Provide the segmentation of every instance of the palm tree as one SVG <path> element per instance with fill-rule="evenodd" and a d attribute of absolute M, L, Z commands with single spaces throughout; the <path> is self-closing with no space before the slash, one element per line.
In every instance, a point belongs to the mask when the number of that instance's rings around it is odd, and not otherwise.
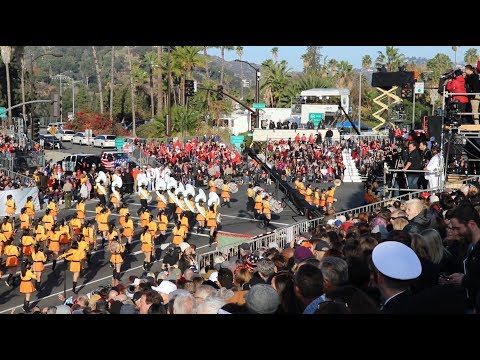
<path fill-rule="evenodd" d="M 147 71 L 149 78 L 150 93 L 151 109 L 151 118 L 153 119 L 155 115 L 154 98 L 154 94 L 153 77 L 154 71 L 158 66 L 158 61 L 157 54 L 155 54 L 152 50 L 151 52 L 147 52 L 144 56 L 143 62 L 147 69 Z"/>
<path fill-rule="evenodd" d="M 209 74 L 209 69 L 208 64 L 209 62 L 207 50 L 208 50 L 208 46 L 204 46 L 203 49 L 203 54 L 205 59 L 205 63 L 204 65 L 206 73 L 206 78 L 208 81 L 210 77 Z"/>
<path fill-rule="evenodd" d="M 113 121 L 113 106 L 114 86 L 114 70 L 115 52 L 115 48 L 116 47 L 112 46 L 111 53 L 111 60 L 110 79 L 110 97 L 109 116 L 110 120 Z"/>
<path fill-rule="evenodd" d="M 475 67 L 479 56 L 478 53 L 477 49 L 473 48 L 469 48 L 465 53 L 464 60 L 467 64 L 469 64 Z M 473 64 L 475 65 L 472 65 Z"/>
<path fill-rule="evenodd" d="M 273 47 L 271 50 L 272 56 L 275 62 L 279 61 L 278 60 L 278 54 L 279 50 L 278 47 Z"/>
<path fill-rule="evenodd" d="M 457 53 L 459 46 L 452 46 L 452 50 L 454 51 L 454 59 L 455 67 L 457 67 Z"/>
<path fill-rule="evenodd" d="M 335 59 L 330 59 L 327 63 L 326 69 L 327 67 L 327 72 L 328 76 L 334 76 L 337 74 L 338 68 L 338 61 Z"/>
<path fill-rule="evenodd" d="M 14 52 L 18 55 L 15 57 L 19 60 L 21 68 L 21 93 L 23 106 L 22 104 L 22 110 L 23 120 L 26 120 L 26 105 L 24 104 L 26 100 L 25 97 L 25 86 L 24 79 L 25 75 L 26 67 L 24 52 L 24 47 L 22 46 L 18 46 L 14 48 Z"/>
<path fill-rule="evenodd" d="M 98 89 L 100 97 L 100 112 L 102 115 L 104 111 L 103 102 L 103 89 L 101 79 L 101 72 L 102 70 L 99 64 L 96 51 L 95 46 L 92 46 L 92 51 L 95 65 L 97 80 Z"/>
<path fill-rule="evenodd" d="M 290 82 L 285 88 L 280 95 L 279 100 L 277 106 L 282 107 L 289 107 L 291 103 L 292 99 L 297 99 L 301 91 L 314 88 L 329 88 L 334 86 L 334 78 L 328 77 L 319 77 L 313 74 L 306 74 Z"/>
<path fill-rule="evenodd" d="M 369 69 L 372 65 L 372 59 L 370 55 L 364 55 L 362 58 L 362 69 Z"/>
<path fill-rule="evenodd" d="M 222 59 L 221 68 L 220 80 L 220 84 L 223 84 L 224 76 L 225 55 L 225 50 L 232 50 L 235 48 L 232 46 L 221 46 L 221 55 Z"/>
<path fill-rule="evenodd" d="M 243 68 L 243 62 L 240 62 L 240 66 L 241 78 L 242 82 L 241 83 L 241 98 L 242 100 L 244 96 L 243 83 L 244 79 Z M 244 52 L 244 48 L 241 46 L 237 46 L 235 50 L 239 60 L 243 60 L 242 59 Z"/>
<path fill-rule="evenodd" d="M 203 66 L 204 62 L 204 58 L 198 52 L 202 50 L 202 47 L 196 46 L 186 46 L 182 47 L 177 47 L 173 53 L 174 62 L 180 71 L 180 77 L 181 81 L 180 94 L 181 104 L 184 104 L 185 97 L 184 95 L 185 81 L 186 77 L 191 77 L 193 69 L 198 66 Z"/>
<path fill-rule="evenodd" d="M 132 55 L 130 51 L 130 47 L 128 46 L 127 46 L 127 56 L 128 60 L 130 77 L 131 97 L 132 120 L 132 134 L 135 138 L 136 136 L 136 127 L 135 108 L 135 90 L 133 77 L 132 60 Z"/>
<path fill-rule="evenodd" d="M 264 92 L 264 98 L 266 98 L 269 105 L 269 107 L 276 107 L 281 94 L 285 89 L 289 83 L 291 77 L 287 62 L 284 60 L 279 63 L 278 62 L 274 62 L 270 59 L 263 62 L 262 65 L 262 74 L 263 72 L 261 88 Z"/>
<path fill-rule="evenodd" d="M 9 127 L 11 124 L 12 119 L 11 102 L 10 76 L 9 65 L 11 61 L 12 55 L 12 47 L 8 46 L 0 46 L 0 48 L 2 60 L 4 62 L 5 66 L 7 85 L 7 105 L 9 109 L 8 114 L 8 119 L 7 126 Z"/>
<path fill-rule="evenodd" d="M 351 77 L 353 68 L 353 66 L 346 61 L 340 61 L 338 64 L 338 70 L 336 75 L 338 79 L 337 84 L 338 87 L 352 88 L 352 81 Z"/>
<path fill-rule="evenodd" d="M 157 115 L 161 114 L 163 110 L 163 73 L 162 64 L 163 46 L 157 46 L 157 59 L 158 63 L 157 72 L 157 89 L 158 87 L 157 94 Z"/>
<path fill-rule="evenodd" d="M 375 67 L 379 68 L 384 64 L 389 72 L 397 71 L 398 67 L 405 62 L 405 58 L 404 54 L 400 53 L 399 49 L 392 46 L 387 46 L 385 53 L 378 51 L 378 55 L 375 61 Z"/>

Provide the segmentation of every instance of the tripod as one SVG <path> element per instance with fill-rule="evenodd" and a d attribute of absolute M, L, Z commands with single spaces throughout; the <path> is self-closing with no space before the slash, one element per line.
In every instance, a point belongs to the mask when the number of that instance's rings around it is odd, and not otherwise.
<path fill-rule="evenodd" d="M 390 183 L 392 188 L 388 193 L 389 197 L 394 197 L 394 192 L 395 192 L 394 188 L 397 181 L 397 176 L 400 172 L 394 172 Z M 403 188 L 400 186 L 403 185 L 406 187 L 402 187 L 408 189 L 408 181 L 406 175 L 402 173 L 398 178 L 398 189 Z M 395 169 L 403 168 L 405 164 L 401 156 L 399 156 L 395 163 Z"/>

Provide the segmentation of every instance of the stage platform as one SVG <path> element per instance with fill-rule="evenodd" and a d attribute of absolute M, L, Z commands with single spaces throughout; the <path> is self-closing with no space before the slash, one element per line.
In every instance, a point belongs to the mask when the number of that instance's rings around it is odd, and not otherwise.
<path fill-rule="evenodd" d="M 294 140 L 298 133 L 302 137 L 304 133 L 307 138 L 309 138 L 310 134 L 316 135 L 317 133 L 321 133 L 323 139 L 325 139 L 325 134 L 327 129 L 322 130 L 312 129 L 300 129 L 294 130 L 288 129 L 255 129 L 253 132 L 253 142 L 264 142 L 268 139 L 277 140 L 283 139 L 288 140 L 289 137 L 292 140 Z M 340 141 L 340 134 L 338 129 L 332 129 L 333 133 L 333 141 Z"/>

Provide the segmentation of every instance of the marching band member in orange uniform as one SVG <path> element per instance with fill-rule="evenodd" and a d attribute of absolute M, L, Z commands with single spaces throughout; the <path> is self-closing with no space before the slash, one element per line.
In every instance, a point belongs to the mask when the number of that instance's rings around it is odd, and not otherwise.
<path fill-rule="evenodd" d="M 54 224 L 54 218 L 51 213 L 51 211 L 52 210 L 48 209 L 45 211 L 45 215 L 42 218 L 42 220 L 44 228 L 47 232 L 51 230 Z"/>
<path fill-rule="evenodd" d="M 268 195 L 265 195 L 263 199 L 263 208 L 264 222 L 264 226 L 267 227 L 269 226 L 269 223 L 271 219 L 271 210 L 270 206 L 269 197 Z"/>
<path fill-rule="evenodd" d="M 313 204 L 313 200 L 312 195 L 313 193 L 311 184 L 308 184 L 305 191 L 305 200 L 311 205 Z"/>
<path fill-rule="evenodd" d="M 9 194 L 8 196 L 7 194 L 7 199 L 5 203 L 6 207 L 6 209 L 5 211 L 7 215 L 13 218 L 14 218 L 15 213 L 16 209 L 16 205 L 14 199 L 13 200 L 13 195 Z"/>
<path fill-rule="evenodd" d="M 172 229 L 173 237 L 172 243 L 176 245 L 178 245 L 184 242 L 185 236 L 185 231 L 181 224 L 181 221 L 177 221 L 177 222 L 174 228 Z"/>
<path fill-rule="evenodd" d="M 48 204 L 48 207 L 46 208 L 50 209 L 50 214 L 53 217 L 54 221 L 57 221 L 58 209 L 56 203 L 54 199 L 51 199 Z"/>
<path fill-rule="evenodd" d="M 8 220 L 10 220 L 9 216 L 5 216 L 7 217 L 4 217 L 3 222 L 1 225 L 1 230 L 7 239 L 8 239 L 12 238 L 15 232 L 14 231 L 12 223 Z"/>
<path fill-rule="evenodd" d="M 23 308 L 24 312 L 29 312 L 29 305 L 31 294 L 36 291 L 35 287 L 32 282 L 36 277 L 35 273 L 31 269 L 32 263 L 27 260 L 22 263 L 21 270 L 21 276 L 20 274 L 21 282 L 19 292 L 25 294 L 25 298 Z"/>
<path fill-rule="evenodd" d="M 3 233 L 4 232 L 0 232 L 0 262 L 1 264 L 1 260 L 4 253 L 4 249 L 6 245 L 7 241 L 7 239 Z M 3 275 L 2 268 L 0 264 L 0 279 Z"/>
<path fill-rule="evenodd" d="M 77 216 L 77 217 L 80 221 L 81 225 L 83 225 L 85 220 L 85 199 L 81 197 L 76 206 Z"/>
<path fill-rule="evenodd" d="M 41 281 L 41 277 L 43 272 L 45 268 L 44 265 L 47 260 L 47 258 L 43 251 L 41 246 L 38 244 L 36 244 L 32 253 L 33 269 L 35 273 L 36 277 L 36 289 L 39 290 Z"/>
<path fill-rule="evenodd" d="M 27 209 L 27 214 L 30 218 L 30 222 L 32 222 L 34 220 L 35 214 L 35 210 L 32 196 L 28 196 L 27 199 L 25 206 Z"/>
<path fill-rule="evenodd" d="M 71 234 L 70 234 L 72 239 L 81 234 L 81 229 L 83 224 L 81 220 L 81 219 L 78 218 L 78 212 L 72 215 L 72 219 L 70 221 L 69 226 L 71 230 Z"/>
<path fill-rule="evenodd" d="M 20 220 L 21 222 L 20 227 L 22 230 L 29 229 L 30 229 L 30 217 L 27 213 L 27 208 L 25 207 L 21 209 Z"/>
<path fill-rule="evenodd" d="M 113 238 L 120 236 L 116 230 L 114 222 L 110 223 L 109 228 L 107 235 L 107 236 L 109 243 L 113 240 Z"/>
<path fill-rule="evenodd" d="M 134 232 L 134 226 L 133 221 L 134 220 L 130 219 L 130 215 L 128 212 L 125 216 L 125 219 L 123 225 L 123 235 L 127 238 L 127 242 L 125 246 L 125 251 L 129 254 L 131 250 L 130 248 L 132 243 L 132 239 Z"/>
<path fill-rule="evenodd" d="M 206 219 L 204 215 L 199 211 L 198 212 L 196 216 L 196 220 L 198 221 L 197 231 L 197 235 L 199 233 L 202 233 L 204 228 L 205 228 L 205 223 Z M 203 208 L 205 214 L 207 213 L 205 209 L 203 200 L 199 200 L 198 205 L 198 207 Z"/>
<path fill-rule="evenodd" d="M 13 238 L 8 238 L 5 246 L 4 253 L 6 256 L 6 266 L 8 270 L 9 274 L 5 284 L 10 287 L 14 285 L 14 277 L 16 273 L 19 261 L 20 251 L 17 246 L 13 244 Z"/>
<path fill-rule="evenodd" d="M 87 262 L 90 263 L 90 256 L 92 249 L 97 251 L 97 241 L 96 241 L 94 225 L 92 221 L 86 221 L 82 229 L 82 236 L 83 234 L 85 240 L 89 245 L 89 250 L 87 253 Z"/>
<path fill-rule="evenodd" d="M 216 192 L 216 188 L 213 176 L 212 179 L 211 177 L 208 184 L 209 186 L 209 192 Z"/>
<path fill-rule="evenodd" d="M 60 242 L 59 240 L 60 246 L 60 252 L 64 252 L 70 247 L 71 243 L 71 241 L 70 228 L 65 219 L 61 219 L 59 228 L 60 236 Z"/>
<path fill-rule="evenodd" d="M 61 233 L 57 228 L 57 224 L 54 224 L 49 232 L 47 232 L 47 238 L 48 248 L 52 253 L 52 271 L 54 271 L 56 266 L 58 256 L 60 249 L 60 244 L 59 244 Z"/>
<path fill-rule="evenodd" d="M 112 286 L 115 286 L 119 284 L 120 276 L 121 272 L 121 268 L 123 261 L 122 253 L 125 251 L 125 247 L 118 241 L 118 237 L 114 237 L 111 241 L 109 245 L 109 249 L 111 254 L 110 261 L 113 268 Z"/>
<path fill-rule="evenodd" d="M 318 209 L 320 202 L 320 192 L 318 187 L 315 187 L 314 192 L 314 204 Z"/>
<path fill-rule="evenodd" d="M 184 239 L 186 239 L 188 235 L 189 231 L 189 222 L 188 218 L 185 214 L 185 212 L 182 212 L 180 215 L 180 221 L 181 225 L 184 230 L 185 236 L 184 234 Z"/>
<path fill-rule="evenodd" d="M 24 231 L 23 229 L 23 235 L 21 239 L 22 249 L 22 253 L 24 257 L 29 257 L 32 255 L 33 249 L 34 244 L 35 246 L 35 241 L 33 237 L 30 235 L 30 231 L 29 229 L 25 229 Z"/>
<path fill-rule="evenodd" d="M 150 270 L 151 266 L 153 265 L 152 258 L 152 252 L 154 248 L 153 240 L 151 235 L 149 231 L 148 230 L 148 226 L 145 226 L 141 235 L 140 239 L 142 244 L 141 249 L 141 250 L 144 254 L 145 257 L 143 267 L 144 270 Z"/>
<path fill-rule="evenodd" d="M 102 241 L 101 245 L 103 249 L 104 247 L 105 241 L 107 237 L 107 233 L 109 229 L 108 222 L 110 211 L 107 207 L 103 207 L 99 215 L 98 214 L 98 219 L 97 223 L 98 225 L 98 229 L 102 234 Z"/>
<path fill-rule="evenodd" d="M 129 214 L 129 210 L 127 205 L 126 203 L 122 203 L 119 212 L 120 217 L 119 219 L 119 223 L 122 227 L 123 226 L 125 219 L 126 214 Z"/>
<path fill-rule="evenodd" d="M 157 216 L 158 224 L 158 230 L 160 233 L 159 238 L 159 242 L 161 243 L 165 242 L 167 237 L 166 234 L 168 224 L 168 220 L 166 215 L 164 214 L 164 210 L 160 208 Z"/>
<path fill-rule="evenodd" d="M 261 190 L 257 190 L 255 198 L 255 203 L 254 210 L 255 208 L 254 218 L 257 219 L 261 219 L 261 214 L 263 213 L 262 208 L 263 210 L 263 200 L 260 194 L 261 194 Z"/>
<path fill-rule="evenodd" d="M 223 200 L 222 206 L 226 204 L 230 209 L 230 197 L 231 197 L 230 193 L 231 193 L 230 189 L 226 183 L 223 184 L 222 190 L 221 197 Z"/>
<path fill-rule="evenodd" d="M 211 246 L 215 240 L 215 233 L 217 226 L 216 216 L 217 216 L 214 205 L 211 205 L 207 214 L 206 221 L 207 219 L 207 227 L 210 227 L 210 230 L 209 235 L 210 233 L 209 242 L 209 246 Z"/>
<path fill-rule="evenodd" d="M 71 248 L 65 253 L 59 256 L 58 259 L 64 258 L 68 261 L 70 261 L 70 270 L 73 275 L 73 283 L 72 290 L 75 294 L 77 293 L 76 288 L 77 282 L 80 274 L 81 268 L 81 262 L 84 255 L 84 252 L 81 250 L 79 248 L 78 242 L 74 241 L 72 244 Z"/>
<path fill-rule="evenodd" d="M 149 221 L 150 217 L 150 213 L 148 209 L 145 209 L 140 216 L 140 220 L 141 224 L 140 224 L 142 228 L 146 226 L 148 226 Z"/>
<path fill-rule="evenodd" d="M 33 222 L 35 236 L 35 240 L 38 245 L 43 249 L 44 242 L 46 239 L 46 233 L 45 228 L 42 224 L 39 219 L 35 219 Z"/>

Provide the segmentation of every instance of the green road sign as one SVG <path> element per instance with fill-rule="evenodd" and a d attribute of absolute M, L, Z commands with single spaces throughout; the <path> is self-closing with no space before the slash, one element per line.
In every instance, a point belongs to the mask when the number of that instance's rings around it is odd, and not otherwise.
<path fill-rule="evenodd" d="M 253 108 L 256 109 L 262 109 L 266 107 L 265 103 L 253 103 Z"/>
<path fill-rule="evenodd" d="M 309 120 L 313 122 L 315 128 L 316 127 L 317 127 L 320 122 L 324 119 L 324 113 L 309 113 Z"/>
<path fill-rule="evenodd" d="M 7 118 L 7 114 L 6 109 L 5 107 L 0 107 L 0 118 L 3 119 Z"/>
<path fill-rule="evenodd" d="M 233 136 L 232 134 L 231 139 L 231 143 L 239 150 L 241 150 L 241 144 L 245 143 L 244 142 L 244 137 L 243 135 L 237 136 Z"/>
<path fill-rule="evenodd" d="M 124 145 L 126 140 L 124 139 L 126 138 L 116 138 L 115 141 L 115 146 L 117 147 L 117 151 L 121 152 L 122 150 L 123 152 L 123 145 Z"/>

